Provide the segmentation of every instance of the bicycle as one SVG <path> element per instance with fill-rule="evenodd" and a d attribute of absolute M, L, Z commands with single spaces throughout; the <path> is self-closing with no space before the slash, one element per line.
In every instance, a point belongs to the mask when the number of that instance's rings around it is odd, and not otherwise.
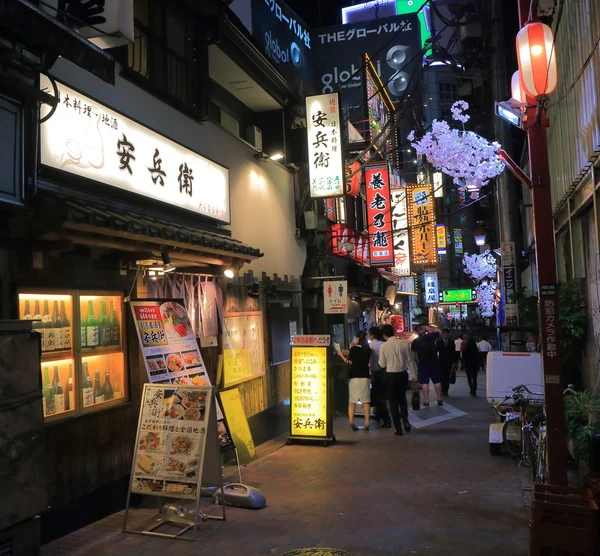
<path fill-rule="evenodd" d="M 543 394 L 531 391 L 526 385 L 520 385 L 512 389 L 512 394 L 494 406 L 499 417 L 505 419 L 502 431 L 503 442 L 512 458 L 521 458 L 520 465 L 529 464 L 533 482 L 545 482 L 547 478 L 546 432 Z M 503 413 L 502 407 L 507 407 Z M 514 408 L 519 411 L 510 410 Z"/>

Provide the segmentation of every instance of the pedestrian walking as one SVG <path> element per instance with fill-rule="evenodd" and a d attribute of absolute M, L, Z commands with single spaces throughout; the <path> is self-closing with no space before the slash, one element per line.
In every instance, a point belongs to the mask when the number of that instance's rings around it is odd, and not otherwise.
<path fill-rule="evenodd" d="M 455 345 L 456 355 L 456 370 L 462 370 L 462 345 L 464 337 L 465 336 L 461 333 L 458 338 L 454 341 Z"/>
<path fill-rule="evenodd" d="M 372 352 L 369 365 L 371 376 L 371 396 L 375 419 L 380 422 L 381 428 L 391 428 L 391 418 L 387 407 L 386 400 L 385 370 L 379 364 L 379 358 L 380 348 L 384 343 L 382 333 L 380 327 L 371 327 L 369 330 L 369 346 Z"/>
<path fill-rule="evenodd" d="M 449 336 L 450 332 L 446 327 L 442 332 L 442 337 L 436 341 L 436 347 L 440 363 L 441 373 L 441 384 L 442 396 L 448 396 L 449 394 L 450 379 L 456 359 L 456 350 L 454 341 L 450 340 Z"/>
<path fill-rule="evenodd" d="M 488 340 L 487 336 L 483 336 L 482 340 L 476 344 L 479 351 L 480 363 L 480 367 L 485 374 L 487 366 L 487 356 L 488 352 L 492 351 L 492 347 Z"/>
<path fill-rule="evenodd" d="M 414 329 L 418 336 L 411 344 L 412 351 L 416 353 L 417 357 L 418 380 L 423 393 L 423 407 L 429 407 L 429 381 L 433 382 L 436 394 L 438 407 L 443 405 L 442 397 L 441 376 L 440 363 L 436 347 L 436 342 L 440 336 L 439 331 L 434 331 L 429 328 L 422 325 L 417 325 Z"/>
<path fill-rule="evenodd" d="M 479 351 L 475 339 L 466 335 L 465 336 L 461 347 L 462 351 L 464 368 L 466 373 L 471 395 L 476 397 L 477 385 L 477 376 L 479 369 Z"/>
<path fill-rule="evenodd" d="M 386 369 L 385 377 L 387 394 L 390 405 L 390 410 L 395 430 L 394 435 L 403 435 L 401 424 L 403 423 L 405 432 L 409 434 L 411 427 L 408 418 L 408 409 L 406 393 L 410 381 L 416 380 L 416 367 L 414 358 L 407 340 L 396 338 L 394 334 L 394 328 L 387 323 L 381 329 L 385 342 L 380 347 L 379 366 Z"/>
<path fill-rule="evenodd" d="M 370 383 L 369 364 L 371 356 L 371 350 L 367 343 L 366 333 L 363 331 L 359 331 L 349 351 L 345 350 L 337 353 L 345 362 L 349 364 L 349 401 L 348 408 L 349 424 L 354 431 L 358 431 L 358 426 L 354 423 L 354 418 L 357 402 L 361 401 L 364 411 L 364 415 L 365 421 L 363 430 L 368 431 L 370 427 Z"/>

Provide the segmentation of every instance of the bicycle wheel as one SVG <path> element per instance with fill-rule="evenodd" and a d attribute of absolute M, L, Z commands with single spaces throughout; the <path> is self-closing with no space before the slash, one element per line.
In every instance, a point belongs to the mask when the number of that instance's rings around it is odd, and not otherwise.
<path fill-rule="evenodd" d="M 534 433 L 532 429 L 528 426 L 523 428 L 524 441 L 527 459 L 529 464 L 532 480 L 535 484 L 537 481 L 537 438 Z"/>
<path fill-rule="evenodd" d="M 502 430 L 503 443 L 513 459 L 519 458 L 521 453 L 522 439 L 522 434 L 520 418 L 505 420 Z"/>
<path fill-rule="evenodd" d="M 542 483 L 546 483 L 548 479 L 547 461 L 547 457 L 546 434 L 545 428 L 541 428 L 539 432 L 538 440 L 537 453 L 537 467 L 536 465 L 537 482 Z"/>

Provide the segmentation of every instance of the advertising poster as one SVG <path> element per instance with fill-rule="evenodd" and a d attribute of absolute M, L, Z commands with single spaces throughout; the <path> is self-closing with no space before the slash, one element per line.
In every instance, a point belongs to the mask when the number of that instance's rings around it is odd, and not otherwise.
<path fill-rule="evenodd" d="M 436 227 L 437 242 L 438 254 L 446 254 L 447 239 L 446 238 L 446 226 L 443 224 L 437 224 Z"/>
<path fill-rule="evenodd" d="M 291 403 L 291 436 L 323 437 L 327 436 L 328 415 L 327 398 L 327 347 L 303 346 L 292 346 L 292 361 L 291 378 L 292 382 Z"/>
<path fill-rule="evenodd" d="M 458 256 L 462 256 L 464 251 L 463 248 L 463 240 L 462 229 L 454 229 L 453 234 L 454 232 L 454 239 L 455 255 Z"/>
<path fill-rule="evenodd" d="M 394 265 L 394 254 L 392 234 L 391 209 L 391 198 L 389 180 L 388 162 L 376 162 L 365 166 L 365 177 L 367 204 L 367 218 L 370 243 L 370 252 L 371 266 L 380 267 L 388 267 Z"/>
<path fill-rule="evenodd" d="M 435 225 L 435 219 L 432 189 L 431 184 L 412 184 L 407 186 L 408 214 L 409 224 L 411 231 L 411 261 L 413 265 L 432 265 L 437 263 L 437 255 Z"/>
<path fill-rule="evenodd" d="M 344 314 L 348 312 L 348 294 L 347 281 L 324 281 L 323 285 L 324 305 L 324 314 Z"/>
<path fill-rule="evenodd" d="M 182 300 L 149 300 L 132 300 L 130 304 L 148 376 L 149 383 L 170 384 L 181 386 L 212 386 L 206 369 L 186 310 Z M 222 413 L 218 404 L 216 405 L 220 447 L 225 450 L 233 447 L 233 445 Z"/>
<path fill-rule="evenodd" d="M 131 492 L 134 493 L 183 499 L 198 499 L 205 452 L 207 426 L 212 396 L 212 387 L 196 387 L 192 386 L 178 387 L 146 384 L 144 388 L 131 481 Z"/>
<path fill-rule="evenodd" d="M 242 402 L 239 388 L 234 388 L 220 393 L 219 396 L 224 409 L 234 442 L 238 451 L 239 462 L 243 465 L 248 463 L 256 457 L 255 447 L 252 435 L 249 427 L 247 417 Z"/>
<path fill-rule="evenodd" d="M 331 197 L 343 195 L 345 174 L 342 145 L 341 122 L 342 115 L 340 111 L 338 92 L 306 97 L 309 177 L 310 181 L 310 194 L 312 198 Z"/>
<path fill-rule="evenodd" d="M 434 304 L 438 303 L 439 299 L 438 282 L 438 278 L 437 273 L 433 272 L 433 273 L 424 273 L 425 289 L 425 303 L 430 304 Z"/>
<path fill-rule="evenodd" d="M 265 375 L 265 360 L 263 326 L 263 319 L 262 312 L 240 312 L 227 314 L 224 318 L 223 348 L 224 352 L 224 384 L 225 388 Z"/>

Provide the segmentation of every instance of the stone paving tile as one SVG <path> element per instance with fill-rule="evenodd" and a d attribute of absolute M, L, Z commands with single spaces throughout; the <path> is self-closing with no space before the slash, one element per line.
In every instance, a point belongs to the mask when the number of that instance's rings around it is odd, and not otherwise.
<path fill-rule="evenodd" d="M 484 398 L 470 398 L 462 375 L 451 389 L 450 404 L 467 415 L 427 426 L 397 438 L 388 429 L 352 432 L 342 418 L 336 421 L 337 442 L 330 447 L 298 445 L 286 446 L 243 468 L 244 481 L 261 489 L 267 498 L 268 507 L 258 512 L 227 507 L 227 522 L 210 521 L 200 524 L 196 544 L 121 534 L 123 514 L 117 514 L 43 547 L 42 556 L 62 556 L 83 554 L 144 556 L 171 552 L 176 555 L 255 556 L 259 554 L 281 555 L 289 550 L 314 546 L 338 548 L 359 556 L 384 555 L 488 556 L 523 556 L 527 554 L 528 535 L 527 514 L 521 489 L 522 478 L 513 461 L 506 457 L 491 457 L 488 450 L 488 428 L 494 414 Z M 131 511 L 132 524 L 140 524 L 152 517 L 152 511 L 136 509 Z"/>

